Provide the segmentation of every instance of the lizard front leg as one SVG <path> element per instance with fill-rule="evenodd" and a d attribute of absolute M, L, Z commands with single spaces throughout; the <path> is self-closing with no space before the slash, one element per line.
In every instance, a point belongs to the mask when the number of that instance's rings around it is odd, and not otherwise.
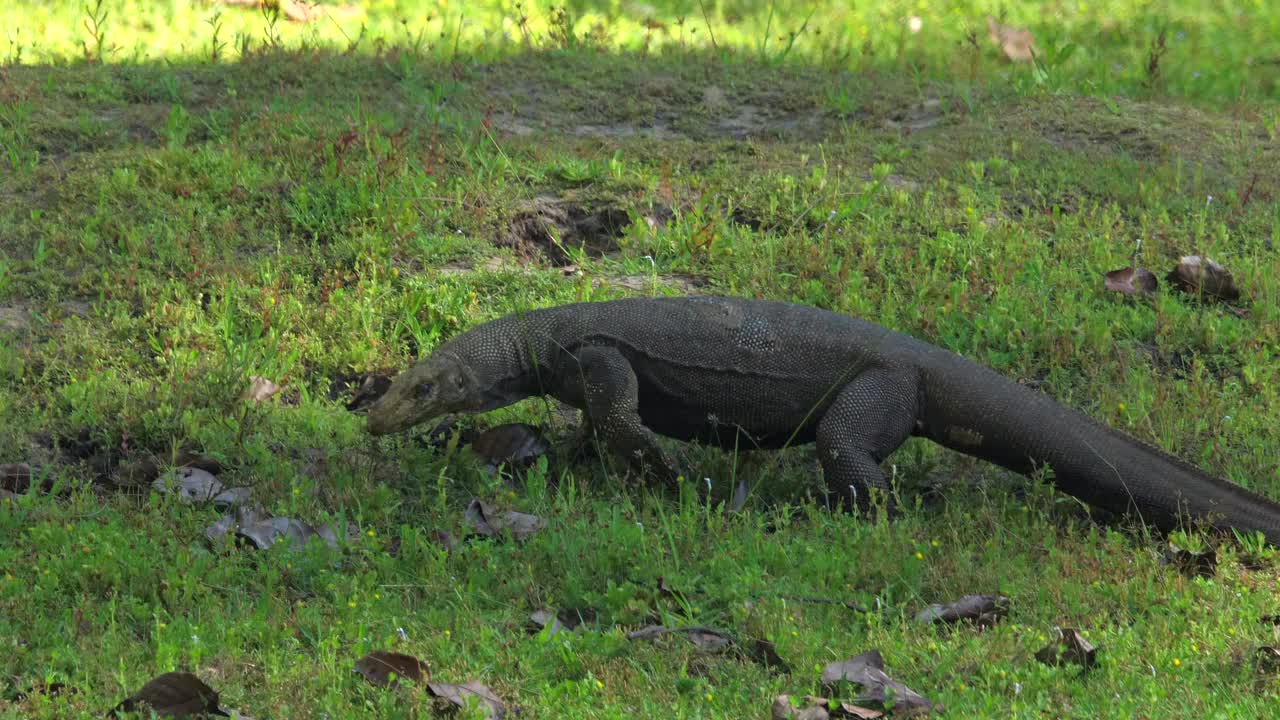
<path fill-rule="evenodd" d="M 582 408 L 585 413 L 585 425 L 602 439 L 612 453 L 657 475 L 664 481 L 674 481 L 679 472 L 676 465 L 658 443 L 656 434 L 642 423 L 638 410 L 638 381 L 627 359 L 616 348 L 588 347 L 579 350 L 564 371 L 560 391 L 561 399 Z"/>
<path fill-rule="evenodd" d="M 816 435 L 817 448 L 831 500 L 866 511 L 870 506 L 870 490 L 883 491 L 887 497 L 889 510 L 893 509 L 892 496 L 880 462 L 910 437 L 915 426 L 918 402 L 918 380 L 914 373 L 892 369 L 877 368 L 861 372 L 842 388 L 819 422 Z"/>

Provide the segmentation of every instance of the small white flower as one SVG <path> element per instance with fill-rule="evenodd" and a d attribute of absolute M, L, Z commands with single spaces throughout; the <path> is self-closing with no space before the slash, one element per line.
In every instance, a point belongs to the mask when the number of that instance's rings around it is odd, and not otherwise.
<path fill-rule="evenodd" d="M 406 633 L 402 627 L 397 627 L 396 629 L 402 640 L 408 641 L 408 637 Z"/>
<path fill-rule="evenodd" d="M 922 18 L 918 16 L 910 16 L 907 22 L 909 30 L 913 34 L 919 33 L 921 31 L 923 24 Z"/>

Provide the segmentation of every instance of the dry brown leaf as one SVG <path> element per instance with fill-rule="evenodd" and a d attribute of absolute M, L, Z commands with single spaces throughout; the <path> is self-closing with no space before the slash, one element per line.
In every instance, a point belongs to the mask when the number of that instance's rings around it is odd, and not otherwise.
<path fill-rule="evenodd" d="M 538 516 L 514 511 L 497 512 L 493 507 L 474 498 L 464 513 L 464 520 L 475 532 L 486 537 L 499 538 L 509 533 L 512 539 L 519 541 L 542 529 L 546 522 Z"/>
<path fill-rule="evenodd" d="M 1207 296 L 1229 301 L 1239 300 L 1240 292 L 1230 272 L 1221 265 L 1210 259 L 1197 256 L 1183 256 L 1175 269 L 1171 271 L 1167 279 L 1180 289 L 1194 294 Z"/>
<path fill-rule="evenodd" d="M 503 464 L 513 467 L 527 467 L 549 451 L 550 444 L 538 429 L 525 423 L 509 423 L 496 426 L 479 434 L 471 443 L 472 450 L 486 459 L 491 469 Z"/>
<path fill-rule="evenodd" d="M 1131 295 L 1149 295 L 1154 293 L 1158 287 L 1158 282 L 1155 276 L 1145 268 L 1126 267 L 1121 269 L 1110 271 L 1105 274 L 1104 285 L 1109 290 Z"/>
<path fill-rule="evenodd" d="M 485 709 L 485 717 L 489 720 L 501 720 L 506 714 L 505 706 L 495 693 L 491 689 L 477 681 L 471 681 L 458 685 L 433 682 L 428 682 L 428 688 L 432 694 L 459 707 L 465 708 L 472 703 L 479 702 Z"/>
<path fill-rule="evenodd" d="M 152 711 L 159 716 L 186 717 L 200 713 L 229 717 L 219 706 L 217 693 L 193 674 L 185 672 L 169 672 L 153 678 L 134 694 L 119 703 L 109 714 L 116 716 L 120 711 L 145 713 Z"/>
<path fill-rule="evenodd" d="M 1008 26 L 998 23 L 994 17 L 986 16 L 989 36 L 992 43 L 998 45 L 1009 60 L 1017 62 L 1027 62 L 1033 60 L 1033 53 L 1038 54 L 1032 33 L 1027 29 Z"/>
<path fill-rule="evenodd" d="M 250 386 L 246 393 L 246 399 L 256 402 L 264 402 L 279 393 L 282 388 L 274 382 L 260 376 L 252 376 L 250 379 Z"/>
<path fill-rule="evenodd" d="M 987 626 L 992 625 L 1007 614 L 1009 605 L 1009 598 L 993 595 L 966 595 L 953 602 L 944 604 L 934 603 L 920 611 L 916 616 L 916 621 L 922 623 L 941 623 L 950 624 L 962 621 L 972 621 L 977 624 Z"/>
<path fill-rule="evenodd" d="M 831 687 L 840 682 L 849 682 L 861 687 L 861 694 L 853 701 L 860 706 L 873 704 L 883 706 L 890 702 L 895 715 L 908 715 L 928 711 L 934 707 L 933 702 L 887 675 L 882 657 L 878 650 L 872 650 L 848 660 L 827 664 L 822 675 L 822 684 Z"/>
<path fill-rule="evenodd" d="M 430 668 L 426 663 L 411 655 L 384 651 L 374 651 L 356 661 L 354 671 L 362 676 L 373 685 L 381 687 L 394 687 L 398 685 L 401 678 L 407 678 L 416 682 L 431 679 Z"/>
<path fill-rule="evenodd" d="M 1037 660 L 1048 665 L 1078 664 L 1087 668 L 1096 665 L 1096 648 L 1084 638 L 1077 630 L 1070 628 L 1055 628 L 1056 639 L 1035 654 Z"/>

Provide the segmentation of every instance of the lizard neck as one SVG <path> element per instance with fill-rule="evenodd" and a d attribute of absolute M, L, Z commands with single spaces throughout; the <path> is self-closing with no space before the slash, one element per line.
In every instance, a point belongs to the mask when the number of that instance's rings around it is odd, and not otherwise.
<path fill-rule="evenodd" d="M 476 385 L 474 411 L 482 412 L 507 406 L 531 396 L 543 394 L 551 384 L 558 344 L 554 342 L 548 319 L 534 312 L 510 315 L 479 326 L 457 338 L 449 349 L 457 358 L 464 358 L 473 375 Z"/>

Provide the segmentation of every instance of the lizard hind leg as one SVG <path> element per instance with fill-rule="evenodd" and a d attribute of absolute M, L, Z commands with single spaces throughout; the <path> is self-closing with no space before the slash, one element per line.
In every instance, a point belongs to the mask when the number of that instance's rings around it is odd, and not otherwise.
<path fill-rule="evenodd" d="M 910 437 L 915 427 L 918 408 L 918 378 L 914 373 L 896 369 L 876 368 L 861 372 L 840 390 L 819 421 L 816 434 L 816 444 L 828 492 L 828 503 L 862 511 L 870 510 L 873 492 L 884 494 L 887 508 L 893 511 L 893 499 L 880 462 Z"/>

